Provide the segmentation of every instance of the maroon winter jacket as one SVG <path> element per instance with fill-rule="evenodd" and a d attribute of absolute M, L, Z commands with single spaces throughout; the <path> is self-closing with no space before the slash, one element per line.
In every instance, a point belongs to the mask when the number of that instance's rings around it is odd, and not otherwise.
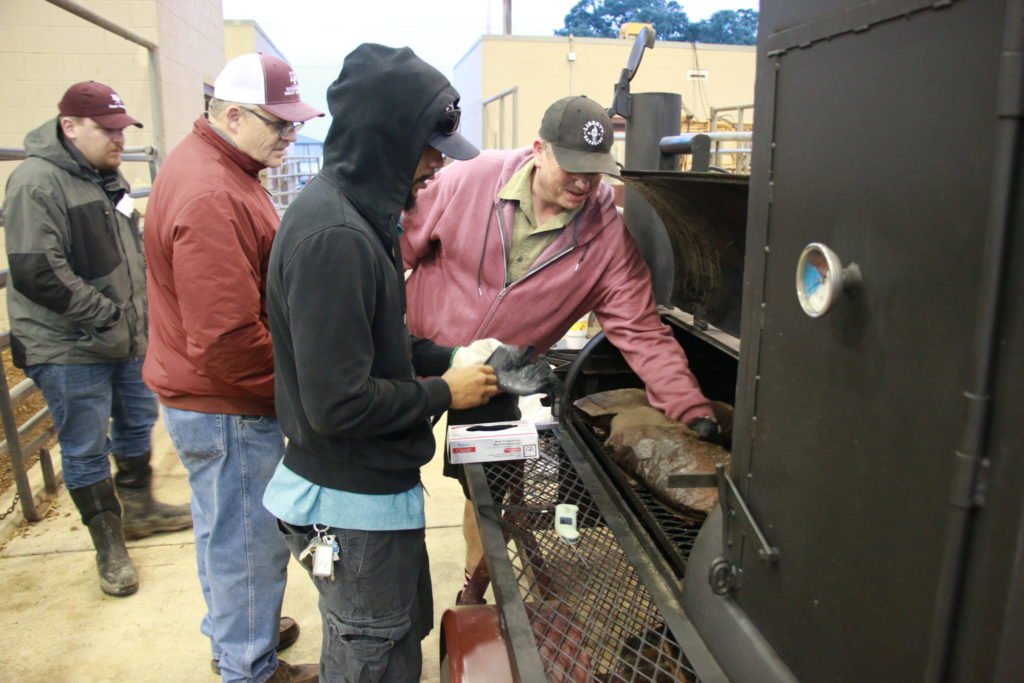
<path fill-rule="evenodd" d="M 154 183 L 146 214 L 144 240 L 148 266 L 149 316 L 149 345 L 142 376 L 166 406 L 199 412 L 275 416 L 273 355 L 265 301 L 267 265 L 279 218 L 257 175 L 264 166 L 221 137 L 202 116 L 195 123 L 192 132 L 169 154 Z"/>

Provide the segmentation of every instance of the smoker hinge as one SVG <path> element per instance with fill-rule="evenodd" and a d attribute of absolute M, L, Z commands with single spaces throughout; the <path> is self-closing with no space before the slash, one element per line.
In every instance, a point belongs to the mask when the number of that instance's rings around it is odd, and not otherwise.
<path fill-rule="evenodd" d="M 676 475 L 669 476 L 667 483 L 669 487 L 695 488 L 717 486 L 719 491 L 719 504 L 723 515 L 722 526 L 723 555 L 714 560 L 709 570 L 709 582 L 713 591 L 717 594 L 722 595 L 735 592 L 739 588 L 740 570 L 729 558 L 732 550 L 742 536 L 752 537 L 757 545 L 757 555 L 759 560 L 767 565 L 775 564 L 779 559 L 780 553 L 778 548 L 770 544 L 754 518 L 735 484 L 726 473 L 723 465 L 717 465 L 715 475 L 706 474 Z"/>
<path fill-rule="evenodd" d="M 955 507 L 966 509 L 977 507 L 983 507 L 986 501 L 987 486 L 990 467 L 990 461 L 985 458 L 972 457 L 957 450 L 954 457 L 954 467 L 951 496 L 951 504 Z"/>
<path fill-rule="evenodd" d="M 951 485 L 950 503 L 955 507 L 965 509 L 984 506 L 990 465 L 989 460 L 981 456 L 984 442 L 984 433 L 987 423 L 986 417 L 990 408 L 990 395 L 965 391 L 964 396 L 967 400 L 967 405 L 962 446 L 955 451 Z"/>

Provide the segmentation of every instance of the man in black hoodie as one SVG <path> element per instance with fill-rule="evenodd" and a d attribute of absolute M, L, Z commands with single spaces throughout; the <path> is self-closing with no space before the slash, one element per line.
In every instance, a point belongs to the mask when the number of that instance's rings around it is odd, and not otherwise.
<path fill-rule="evenodd" d="M 450 408 L 463 409 L 483 404 L 498 391 L 491 367 L 450 367 L 457 350 L 410 336 L 405 324 L 404 282 L 396 228 L 399 216 L 443 164 L 443 154 L 463 160 L 479 152 L 455 131 L 459 123 L 458 94 L 445 77 L 410 51 L 365 43 L 352 52 L 326 95 L 333 120 L 325 144 L 323 169 L 285 213 L 271 252 L 268 279 L 268 310 L 275 355 L 277 408 L 281 426 L 289 439 L 286 454 L 266 490 L 264 505 L 278 517 L 291 550 L 308 569 L 321 596 L 324 640 L 319 677 L 329 681 L 419 681 L 422 659 L 419 642 L 432 629 L 432 601 L 425 541 L 420 467 L 432 458 L 435 448 L 430 419 Z"/>

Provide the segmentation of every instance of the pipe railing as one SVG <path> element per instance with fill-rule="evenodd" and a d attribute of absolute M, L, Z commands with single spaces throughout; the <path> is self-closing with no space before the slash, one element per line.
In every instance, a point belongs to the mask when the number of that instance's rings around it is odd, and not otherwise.
<path fill-rule="evenodd" d="M 510 148 L 515 148 L 518 143 L 517 123 L 518 119 L 518 87 L 516 86 L 505 90 L 485 99 L 481 102 L 483 141 L 484 145 L 499 149 Z M 493 145 L 488 142 L 489 131 L 488 104 L 498 102 L 498 136 Z M 511 139 L 509 144 L 505 143 L 506 120 L 505 105 L 506 98 L 511 98 Z"/>
<path fill-rule="evenodd" d="M 58 484 L 51 456 L 47 444 L 57 434 L 52 422 L 23 446 L 24 439 L 51 417 L 46 404 L 21 426 L 17 425 L 16 410 L 32 397 L 41 394 L 30 379 L 23 380 L 12 389 L 4 371 L 0 383 L 0 419 L 7 439 L 0 442 L 0 457 L 6 454 L 10 459 L 18 497 L 24 519 L 31 522 L 40 521 L 41 515 L 27 472 L 26 459 L 38 452 L 44 487 L 43 497 L 56 496 Z M 10 331 L 5 331 L 0 338 L 0 349 L 8 349 L 10 345 Z M 8 271 L 3 269 L 0 273 L 0 290 L 8 285 Z"/>
<path fill-rule="evenodd" d="M 158 45 L 142 36 L 111 21 L 71 0 L 46 0 L 51 4 L 58 7 L 147 50 L 149 71 L 149 79 L 152 125 L 154 146 L 159 150 L 165 148 L 165 134 L 163 116 L 163 105 L 162 82 Z"/>
<path fill-rule="evenodd" d="M 127 147 L 122 155 L 122 161 L 148 163 L 150 175 L 150 186 L 131 188 L 130 196 L 137 199 L 150 196 L 152 182 L 155 178 L 159 164 L 157 149 L 149 145 L 143 147 Z M 25 150 L 20 148 L 10 148 L 0 147 L 0 161 L 20 161 L 26 158 Z M 4 212 L 0 206 L 0 229 L 4 224 Z M 1 336 L 7 333 L 0 333 Z"/>

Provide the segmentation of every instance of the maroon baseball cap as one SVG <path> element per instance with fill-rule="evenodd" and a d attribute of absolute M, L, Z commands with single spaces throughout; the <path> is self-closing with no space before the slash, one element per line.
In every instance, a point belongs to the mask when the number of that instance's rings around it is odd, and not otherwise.
<path fill-rule="evenodd" d="M 291 122 L 306 121 L 324 114 L 300 100 L 298 80 L 292 67 L 286 62 L 276 57 L 260 53 L 248 53 L 235 58 L 228 62 L 216 79 L 214 85 L 214 97 L 224 101 L 256 105 L 283 120 Z"/>
<path fill-rule="evenodd" d="M 143 127 L 141 123 L 127 114 L 125 106 L 119 95 L 109 86 L 93 81 L 76 83 L 67 89 L 58 105 L 60 115 L 65 116 L 88 117 L 103 127 L 113 129 L 122 129 L 130 125 Z"/>

